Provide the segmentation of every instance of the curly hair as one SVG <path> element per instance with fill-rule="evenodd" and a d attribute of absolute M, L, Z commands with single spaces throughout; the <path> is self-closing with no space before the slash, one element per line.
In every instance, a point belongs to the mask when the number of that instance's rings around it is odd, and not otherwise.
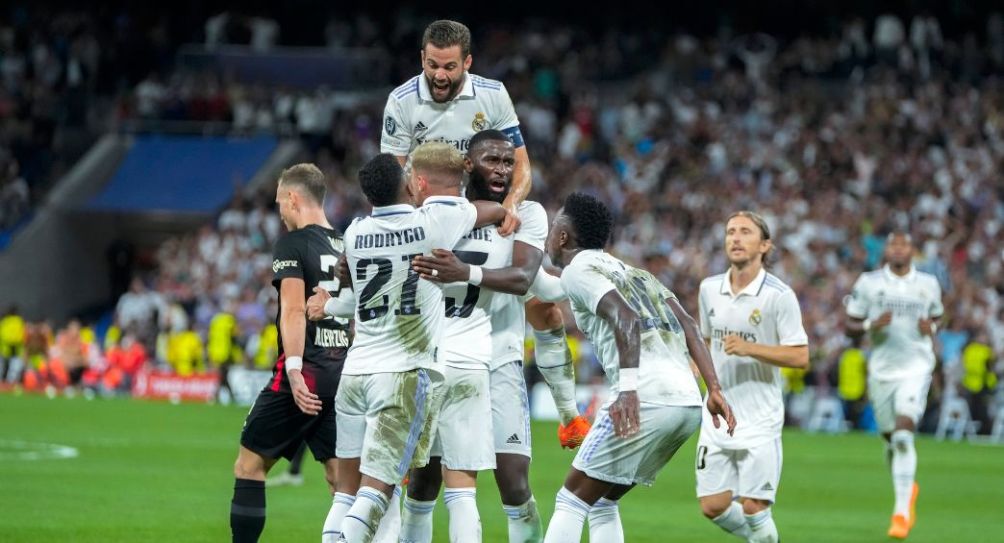
<path fill-rule="evenodd" d="M 370 160 L 360 169 L 358 175 L 361 188 L 371 205 L 377 207 L 395 204 L 404 178 L 403 170 L 395 156 L 388 153 L 381 153 Z"/>
<path fill-rule="evenodd" d="M 601 249 L 605 247 L 611 236 L 613 225 L 613 217 L 607 206 L 592 196 L 579 192 L 568 195 L 563 206 L 563 214 L 570 219 L 579 247 L 583 249 Z"/>

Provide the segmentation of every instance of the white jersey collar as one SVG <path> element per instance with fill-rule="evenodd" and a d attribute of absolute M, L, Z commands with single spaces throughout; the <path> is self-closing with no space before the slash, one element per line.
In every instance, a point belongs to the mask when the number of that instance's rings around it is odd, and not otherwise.
<path fill-rule="evenodd" d="M 440 195 L 438 196 L 431 196 L 426 198 L 423 203 L 423 207 L 432 204 L 445 204 L 454 205 L 468 203 L 470 202 L 465 198 L 457 196 L 452 196 Z"/>
<path fill-rule="evenodd" d="M 452 100 L 456 100 L 462 97 L 475 97 L 472 77 L 466 70 L 464 73 L 464 83 L 460 91 Z M 419 76 L 419 86 L 418 84 L 419 97 L 424 101 L 433 102 L 431 91 L 429 87 L 427 78 L 423 72 Z"/>
<path fill-rule="evenodd" d="M 395 205 L 381 206 L 374 206 L 371 213 L 371 217 L 381 217 L 404 214 L 413 212 L 415 209 L 412 205 L 406 204 L 393 204 Z"/>
<path fill-rule="evenodd" d="M 738 293 L 733 295 L 731 287 L 731 268 L 724 274 L 720 288 L 720 294 L 727 295 L 737 298 L 742 295 L 757 296 L 760 292 L 766 279 L 766 269 L 762 265 L 760 270 L 754 279 Z"/>
<path fill-rule="evenodd" d="M 891 280 L 898 281 L 912 281 L 917 277 L 916 269 L 911 262 L 909 270 L 907 274 L 903 276 L 898 275 L 891 270 L 891 266 L 887 264 L 883 267 L 883 271 L 886 277 Z"/>

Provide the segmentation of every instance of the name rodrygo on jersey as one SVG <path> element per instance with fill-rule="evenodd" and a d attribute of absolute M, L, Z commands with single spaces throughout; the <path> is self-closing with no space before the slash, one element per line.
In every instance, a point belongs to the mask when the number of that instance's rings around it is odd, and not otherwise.
<path fill-rule="evenodd" d="M 346 256 L 357 300 L 355 340 L 347 356 L 343 373 L 349 375 L 407 371 L 420 368 L 439 370 L 437 362 L 437 347 L 440 343 L 445 317 L 442 288 L 437 284 L 422 280 L 410 265 L 416 255 L 431 254 L 432 249 L 454 247 L 460 239 L 472 230 L 476 217 L 476 209 L 465 198 L 441 197 L 428 198 L 423 206 L 417 209 L 405 204 L 373 208 L 371 216 L 355 220 L 345 232 Z"/>

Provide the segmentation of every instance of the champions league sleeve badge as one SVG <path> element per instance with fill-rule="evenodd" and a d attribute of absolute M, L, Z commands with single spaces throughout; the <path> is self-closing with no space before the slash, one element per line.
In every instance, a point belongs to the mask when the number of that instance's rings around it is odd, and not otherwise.
<path fill-rule="evenodd" d="M 386 116 L 384 123 L 384 129 L 387 134 L 391 136 L 395 134 L 397 125 L 396 121 L 392 117 Z"/>

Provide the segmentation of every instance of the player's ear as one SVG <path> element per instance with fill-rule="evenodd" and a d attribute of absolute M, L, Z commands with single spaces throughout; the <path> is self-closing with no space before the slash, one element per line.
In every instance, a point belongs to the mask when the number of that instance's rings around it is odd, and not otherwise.
<path fill-rule="evenodd" d="M 465 71 L 469 70 L 472 64 L 472 55 L 468 54 L 464 60 L 463 66 Z"/>
<path fill-rule="evenodd" d="M 468 156 L 464 156 L 464 168 L 467 173 L 471 173 L 473 170 L 473 161 Z"/>

